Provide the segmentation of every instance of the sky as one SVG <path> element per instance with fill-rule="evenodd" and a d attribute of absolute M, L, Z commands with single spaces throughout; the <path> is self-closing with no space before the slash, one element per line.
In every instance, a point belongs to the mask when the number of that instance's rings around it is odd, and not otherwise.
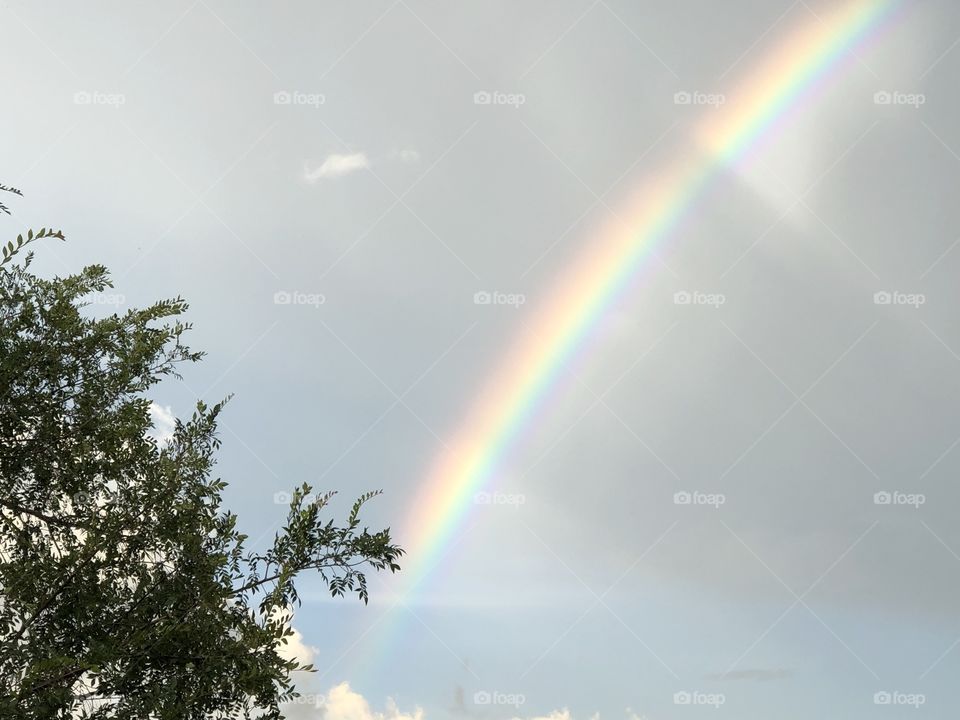
<path fill-rule="evenodd" d="M 190 302 L 191 344 L 209 355 L 152 393 L 158 435 L 196 403 L 235 394 L 223 416 L 219 473 L 230 485 L 225 499 L 253 543 L 264 546 L 283 521 L 285 494 L 301 483 L 340 493 L 333 509 L 342 518 L 360 492 L 383 489 L 364 517 L 371 528 L 388 526 L 408 552 L 398 577 L 371 577 L 371 602 L 329 598 L 319 578 L 303 577 L 292 652 L 316 665 L 289 717 L 337 720 L 782 718 L 956 717 L 960 647 L 960 526 L 956 521 L 960 459 L 960 208 L 954 197 L 960 170 L 960 7 L 948 0 L 904 1 L 862 43 L 844 49 L 821 80 L 760 137 L 747 161 L 721 166 L 675 227 L 629 272 L 629 281 L 592 323 L 481 486 L 443 534 L 431 531 L 431 481 L 477 407 L 505 393 L 500 368 L 541 330 L 542 314 L 575 296 L 564 280 L 632 226 L 633 210 L 668 180 L 665 168 L 711 162 L 701 129 L 734 110 L 745 80 L 769 67 L 796 32 L 825 24 L 845 0 L 544 0 L 449 3 L 433 0 L 265 3 L 188 0 L 163 3 L 1 3 L 0 34 L 6 90 L 0 182 L 22 188 L 3 231 L 58 226 L 69 241 L 37 248 L 37 269 L 61 276 L 94 262 L 110 267 L 116 285 L 90 311 L 108 312 L 182 294 Z"/>

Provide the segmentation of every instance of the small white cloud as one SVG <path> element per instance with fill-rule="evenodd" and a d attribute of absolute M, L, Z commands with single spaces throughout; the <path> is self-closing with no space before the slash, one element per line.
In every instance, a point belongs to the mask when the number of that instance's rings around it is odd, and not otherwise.
<path fill-rule="evenodd" d="M 384 713 L 372 710 L 367 700 L 361 695 L 351 690 L 348 683 L 344 682 L 331 689 L 327 696 L 324 705 L 324 719 L 329 720 L 423 720 L 423 710 L 419 707 L 408 713 L 402 712 L 391 698 L 387 698 Z"/>
<path fill-rule="evenodd" d="M 568 709 L 565 708 L 561 710 L 555 710 L 544 716 L 539 716 L 529 719 L 532 720 L 571 720 L 571 715 Z M 516 718 L 513 720 L 523 720 L 520 718 Z M 594 717 L 599 718 L 596 714 Z"/>
<path fill-rule="evenodd" d="M 303 689 L 299 689 L 301 696 L 297 701 L 283 705 L 283 713 L 291 720 L 424 720 L 423 710 L 418 707 L 411 712 L 404 712 L 400 710 L 393 699 L 387 698 L 383 711 L 374 710 L 363 696 L 353 691 L 347 682 L 343 682 L 321 695 L 311 694 Z"/>
<path fill-rule="evenodd" d="M 151 401 L 149 412 L 153 427 L 148 431 L 147 435 L 155 439 L 159 445 L 163 446 L 170 442 L 173 436 L 176 420 L 175 416 L 170 406 L 163 406 Z"/>
<path fill-rule="evenodd" d="M 302 633 L 292 627 L 293 635 L 287 639 L 287 643 L 279 648 L 278 653 L 282 658 L 289 660 L 294 660 L 303 665 L 312 664 L 317 653 L 318 649 L 305 643 Z"/>
<path fill-rule="evenodd" d="M 318 653 L 318 648 L 305 644 L 303 634 L 292 627 L 292 614 L 288 611 L 275 611 L 273 617 L 284 621 L 292 629 L 293 635 L 288 637 L 286 643 L 278 646 L 277 651 L 282 659 L 295 661 L 302 665 L 312 665 Z"/>
<path fill-rule="evenodd" d="M 285 716 L 292 720 L 426 720 L 424 710 L 417 706 L 411 711 L 402 711 L 392 698 L 387 698 L 382 711 L 373 709 L 364 696 L 352 690 L 348 682 L 343 682 L 322 693 L 312 693 L 309 687 L 299 687 L 300 699 L 281 706 Z M 453 710 L 455 715 L 480 718 L 488 717 L 485 713 L 475 714 L 464 703 L 464 689 L 459 686 L 455 687 L 455 706 Z M 545 714 L 522 717 L 515 716 L 512 720 L 576 720 L 567 708 L 562 708 Z M 646 716 L 637 713 L 627 707 L 625 720 L 647 720 Z M 600 720 L 600 713 L 593 713 L 588 720 Z M 505 714 L 500 717 L 510 717 Z"/>
<path fill-rule="evenodd" d="M 307 182 L 315 182 L 320 179 L 327 178 L 336 178 L 369 167 L 369 162 L 366 154 L 361 152 L 347 155 L 335 154 L 328 156 L 320 166 L 312 170 L 305 167 L 304 177 Z"/>
<path fill-rule="evenodd" d="M 396 155 L 401 162 L 411 164 L 417 163 L 420 159 L 420 155 L 418 151 L 414 149 L 407 148 L 396 151 Z"/>

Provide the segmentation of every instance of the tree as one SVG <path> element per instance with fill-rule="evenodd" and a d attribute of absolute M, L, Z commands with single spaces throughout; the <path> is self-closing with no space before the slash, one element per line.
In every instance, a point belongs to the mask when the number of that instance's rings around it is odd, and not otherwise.
<path fill-rule="evenodd" d="M 30 243 L 63 235 L 44 229 L 4 246 L 0 270 L 0 718 L 281 718 L 279 704 L 296 696 L 290 673 L 311 668 L 283 659 L 277 651 L 292 633 L 286 620 L 299 601 L 294 580 L 304 571 L 319 571 L 333 596 L 355 593 L 367 602 L 366 570 L 397 572 L 402 550 L 392 543 L 389 529 L 373 532 L 360 525 L 360 510 L 377 492 L 359 497 L 342 526 L 321 517 L 332 495 L 312 496 L 308 484 L 295 489 L 284 526 L 264 553 L 247 549 L 235 515 L 220 506 L 225 482 L 212 476 L 222 402 L 210 407 L 199 401 L 190 420 L 177 422 L 171 440 L 163 443 L 151 437 L 149 388 L 202 356 L 182 343 L 190 326 L 179 319 L 188 306 L 180 297 L 96 320 L 85 313 L 85 298 L 112 286 L 106 268 L 94 264 L 69 277 L 45 279 L 32 275 Z"/>

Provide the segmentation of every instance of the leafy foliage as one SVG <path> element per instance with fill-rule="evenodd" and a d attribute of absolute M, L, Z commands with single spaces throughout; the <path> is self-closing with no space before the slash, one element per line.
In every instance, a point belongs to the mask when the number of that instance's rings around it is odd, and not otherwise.
<path fill-rule="evenodd" d="M 6 192 L 21 196 L 22 196 L 22 192 L 18 189 L 14 187 L 8 186 L 0 183 L 0 192 Z M 4 203 L 0 202 L 0 213 L 11 214 L 9 209 Z"/>
<path fill-rule="evenodd" d="M 342 527 L 321 517 L 333 494 L 312 497 L 308 484 L 295 489 L 285 523 L 266 552 L 248 550 L 234 514 L 220 507 L 225 483 L 211 475 L 219 442 L 215 428 L 224 403 L 208 406 L 199 401 L 190 420 L 178 422 L 168 443 L 152 439 L 147 390 L 166 376 L 177 376 L 180 365 L 203 357 L 182 343 L 190 326 L 178 319 L 188 307 L 180 297 L 95 320 L 84 313 L 85 297 L 112 286 L 106 268 L 95 264 L 74 275 L 46 280 L 30 273 L 32 253 L 20 254 L 29 243 L 62 234 L 43 230 L 4 246 L 0 282 L 0 718 L 281 718 L 279 704 L 295 695 L 290 673 L 310 668 L 282 658 L 277 650 L 293 634 L 287 621 L 290 608 L 299 603 L 295 581 L 303 571 L 318 570 L 334 597 L 353 592 L 366 603 L 368 596 L 365 569 L 397 571 L 402 550 L 391 542 L 389 529 L 371 532 L 360 524 L 361 509 L 377 492 L 360 496 Z"/>

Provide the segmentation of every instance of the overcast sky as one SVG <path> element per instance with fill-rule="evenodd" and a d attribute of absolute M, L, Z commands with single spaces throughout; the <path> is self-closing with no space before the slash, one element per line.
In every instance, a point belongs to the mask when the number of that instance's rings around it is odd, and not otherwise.
<path fill-rule="evenodd" d="M 302 685 L 327 703 L 293 708 L 297 718 L 352 720 L 422 714 L 427 718 L 647 718 L 956 717 L 960 660 L 960 412 L 960 205 L 955 198 L 960 169 L 960 7 L 950 0 L 907 1 L 889 24 L 778 125 L 751 165 L 723 173 L 603 318 L 490 485 L 516 502 L 472 507 L 440 562 L 412 593 L 401 578 L 372 580 L 371 605 L 327 598 L 321 582 L 308 578 L 295 620 L 301 650 L 320 670 Z M 180 0 L 146 4 L 7 2 L 0 4 L 0 43 L 5 91 L 1 181 L 24 189 L 4 230 L 61 226 L 70 241 L 38 248 L 38 268 L 60 275 L 99 261 L 113 270 L 116 287 L 94 312 L 181 294 L 191 302 L 192 345 L 210 354 L 183 379 L 156 387 L 157 421 L 235 392 L 224 418 L 220 470 L 246 533 L 262 544 L 285 514 L 275 496 L 302 482 L 342 492 L 339 513 L 363 490 L 386 491 L 368 510 L 370 527 L 391 525 L 401 545 L 417 535 L 407 520 L 433 462 L 488 386 L 489 376 L 543 306 L 558 301 L 555 281 L 674 159 L 701 153 L 692 130 L 714 106 L 675 102 L 676 93 L 723 94 L 771 58 L 795 29 L 819 22 L 840 0 L 544 0 L 455 3 L 425 0 L 260 3 Z M 523 304 L 476 304 L 478 291 L 521 295 Z"/>

